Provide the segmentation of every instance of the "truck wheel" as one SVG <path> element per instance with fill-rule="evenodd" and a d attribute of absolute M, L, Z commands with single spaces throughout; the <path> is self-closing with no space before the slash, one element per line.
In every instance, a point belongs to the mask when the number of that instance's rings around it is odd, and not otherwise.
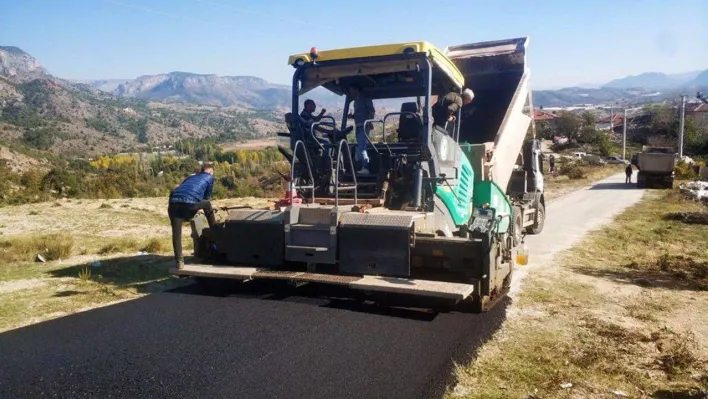
<path fill-rule="evenodd" d="M 527 227 L 527 233 L 535 235 L 539 234 L 542 232 L 545 222 L 545 204 L 538 202 L 538 210 L 537 221 L 534 225 Z"/>
<path fill-rule="evenodd" d="M 520 244 L 522 239 L 523 222 L 523 218 L 522 211 L 521 207 L 514 207 L 514 228 L 513 245 L 516 246 Z"/>

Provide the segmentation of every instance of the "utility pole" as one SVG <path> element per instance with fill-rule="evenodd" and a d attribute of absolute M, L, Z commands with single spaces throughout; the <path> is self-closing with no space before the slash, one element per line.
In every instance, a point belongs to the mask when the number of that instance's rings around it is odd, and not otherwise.
<path fill-rule="evenodd" d="M 626 161 L 626 143 L 627 121 L 627 110 L 625 106 L 624 110 L 623 129 L 623 134 L 622 155 L 622 159 Z"/>
<path fill-rule="evenodd" d="M 686 104 L 686 96 L 682 95 L 681 111 L 680 115 L 679 136 L 679 158 L 683 158 L 684 131 L 685 106 Z"/>
<path fill-rule="evenodd" d="M 610 121 L 610 133 L 612 133 L 613 129 L 613 119 L 614 109 L 614 105 L 615 104 L 611 103 Z"/>

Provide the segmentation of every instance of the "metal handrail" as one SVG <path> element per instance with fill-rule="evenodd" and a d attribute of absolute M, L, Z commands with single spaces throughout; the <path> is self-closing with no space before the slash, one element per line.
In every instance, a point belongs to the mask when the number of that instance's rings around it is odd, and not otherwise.
<path fill-rule="evenodd" d="M 382 158 L 381 154 L 374 144 L 371 140 L 369 136 L 366 132 L 366 128 L 369 123 L 374 123 L 378 122 L 383 123 L 383 120 L 369 119 L 368 119 L 364 121 L 364 126 L 363 126 L 365 130 L 364 135 L 365 136 L 367 141 L 373 148 L 377 154 L 379 161 L 379 165 L 383 164 L 382 163 Z M 366 152 L 366 147 L 365 150 Z M 390 147 L 389 150 L 390 152 Z"/>
<path fill-rule="evenodd" d="M 346 153 L 349 165 L 352 171 L 352 175 L 354 186 L 354 205 L 356 205 L 358 200 L 358 186 L 356 178 L 356 174 L 354 169 L 354 165 L 351 154 L 349 145 L 345 139 L 339 141 L 337 153 L 337 158 L 335 180 L 335 206 L 338 207 L 339 203 L 339 190 L 340 186 L 339 177 L 339 163 L 341 159 L 342 151 L 342 146 L 345 145 L 347 149 Z"/>
<path fill-rule="evenodd" d="M 309 157 L 305 143 L 301 140 L 297 140 L 294 147 L 293 152 L 293 158 L 291 162 L 291 169 L 290 184 L 293 184 L 295 175 L 295 162 L 296 160 L 300 161 L 297 153 L 297 149 L 302 145 L 303 150 L 305 154 L 305 158 L 308 172 L 311 183 L 311 185 L 306 186 L 294 185 L 290 191 L 290 202 L 292 205 L 294 198 L 293 191 L 296 189 L 311 189 L 312 191 L 311 203 L 315 204 L 314 203 L 315 199 L 315 184 L 314 179 L 310 165 L 310 161 Z"/>

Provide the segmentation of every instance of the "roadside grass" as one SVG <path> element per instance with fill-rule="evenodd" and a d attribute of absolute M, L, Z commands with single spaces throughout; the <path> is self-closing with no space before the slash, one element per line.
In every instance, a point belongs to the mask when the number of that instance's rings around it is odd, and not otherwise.
<path fill-rule="evenodd" d="M 650 191 L 641 203 L 619 215 L 614 224 L 592 233 L 579 245 L 563 254 L 554 266 L 541 266 L 528 276 L 516 302 L 509 309 L 509 318 L 502 329 L 482 347 L 474 364 L 458 366 L 456 387 L 448 392 L 447 397 L 486 398 L 619 398 L 705 398 L 708 392 L 708 228 L 704 225 L 686 223 L 665 216 L 677 212 L 706 213 L 705 206 L 681 199 L 675 190 L 670 192 Z"/>
<path fill-rule="evenodd" d="M 174 288 L 188 282 L 168 275 L 169 268 L 173 266 L 171 230 L 167 216 L 165 198 L 138 198 L 128 199 L 61 201 L 5 207 L 0 207 L 0 320 L 0 332 L 83 310 Z M 268 206 L 268 199 L 244 198 L 216 201 L 216 205 L 237 205 Z M 182 244 L 187 256 L 193 248 L 189 225 L 184 223 Z M 41 254 L 46 262 L 35 262 L 36 254 Z"/>
<path fill-rule="evenodd" d="M 0 332 L 37 322 L 120 301 L 136 298 L 150 293 L 162 291 L 184 285 L 183 281 L 171 277 L 168 272 L 173 263 L 172 256 L 145 255 L 141 256 L 124 256 L 72 265 L 53 265 L 43 268 L 35 268 L 35 278 L 0 282 Z M 31 281 L 33 284 L 17 284 Z"/>
<path fill-rule="evenodd" d="M 66 259 L 71 255 L 74 244 L 74 239 L 70 234 L 64 233 L 54 233 L 56 234 L 25 236 L 27 237 L 12 237 L 5 239 L 0 239 L 0 263 L 5 263 L 21 261 L 33 261 L 37 255 L 41 255 L 45 260 L 51 260 Z"/>

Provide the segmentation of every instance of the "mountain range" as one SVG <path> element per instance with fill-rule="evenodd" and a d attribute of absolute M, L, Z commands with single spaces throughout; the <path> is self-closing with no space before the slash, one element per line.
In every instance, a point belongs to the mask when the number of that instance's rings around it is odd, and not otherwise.
<path fill-rule="evenodd" d="M 52 76 L 36 59 L 19 48 L 10 46 L 0 46 L 0 139 L 24 139 L 57 152 L 90 154 L 139 148 L 149 145 L 171 144 L 177 139 L 192 137 L 216 137 L 220 140 L 234 141 L 267 137 L 284 128 L 281 115 L 289 110 L 291 102 L 290 86 L 271 83 L 255 76 L 224 76 L 179 72 L 141 76 L 134 79 L 111 79 L 71 81 Z M 552 90 L 534 90 L 533 97 L 535 107 L 559 107 L 586 104 L 604 104 L 620 101 L 637 104 L 675 99 L 678 94 L 693 94 L 699 90 L 708 91 L 708 70 L 673 75 L 653 72 L 617 79 L 595 88 L 575 87 Z M 321 88 L 308 94 L 319 106 L 341 114 L 343 99 Z M 397 109 L 394 101 L 376 102 L 380 112 Z"/>
<path fill-rule="evenodd" d="M 258 77 L 204 75 L 182 72 L 172 72 L 163 74 L 139 77 L 135 79 L 88 81 L 91 86 L 118 96 L 142 99 L 151 101 L 204 104 L 218 106 L 235 106 L 247 108 L 272 109 L 286 109 L 290 107 L 290 86 L 270 83 Z M 674 74 L 650 72 L 613 80 L 597 87 L 587 85 L 549 90 L 533 90 L 534 102 L 535 106 L 560 107 L 584 104 L 596 105 L 619 101 L 630 104 L 638 104 L 670 100 L 681 94 L 689 94 L 708 88 L 708 70 Z M 319 88 L 308 95 L 323 107 L 341 107 L 343 101 L 340 97 Z M 387 108 L 396 108 L 395 102 L 381 104 Z"/>
<path fill-rule="evenodd" d="M 268 86 L 261 81 L 241 80 L 243 85 L 256 87 L 253 94 L 241 94 L 245 99 L 241 106 L 218 107 L 206 104 L 193 104 L 201 100 L 188 85 L 191 103 L 175 103 L 150 101 L 132 96 L 131 90 L 141 90 L 140 86 L 134 89 L 135 81 L 116 82 L 102 81 L 102 85 L 116 84 L 115 89 L 126 90 L 124 96 L 97 89 L 94 82 L 73 82 L 53 76 L 34 58 L 17 47 L 0 47 L 0 141 L 21 141 L 28 145 L 41 149 L 48 149 L 56 153 L 90 156 L 111 152 L 145 149 L 149 146 L 169 145 L 180 139 L 189 138 L 213 137 L 223 141 L 236 141 L 269 137 L 282 128 L 282 112 L 273 109 L 267 110 L 256 109 L 253 104 L 261 104 L 268 99 Z"/>
<path fill-rule="evenodd" d="M 623 88 L 628 89 L 635 88 L 658 89 L 662 89 L 684 87 L 701 86 L 708 85 L 708 70 L 700 70 L 677 74 L 667 74 L 656 72 L 648 72 L 610 81 L 602 86 L 606 88 Z"/>

